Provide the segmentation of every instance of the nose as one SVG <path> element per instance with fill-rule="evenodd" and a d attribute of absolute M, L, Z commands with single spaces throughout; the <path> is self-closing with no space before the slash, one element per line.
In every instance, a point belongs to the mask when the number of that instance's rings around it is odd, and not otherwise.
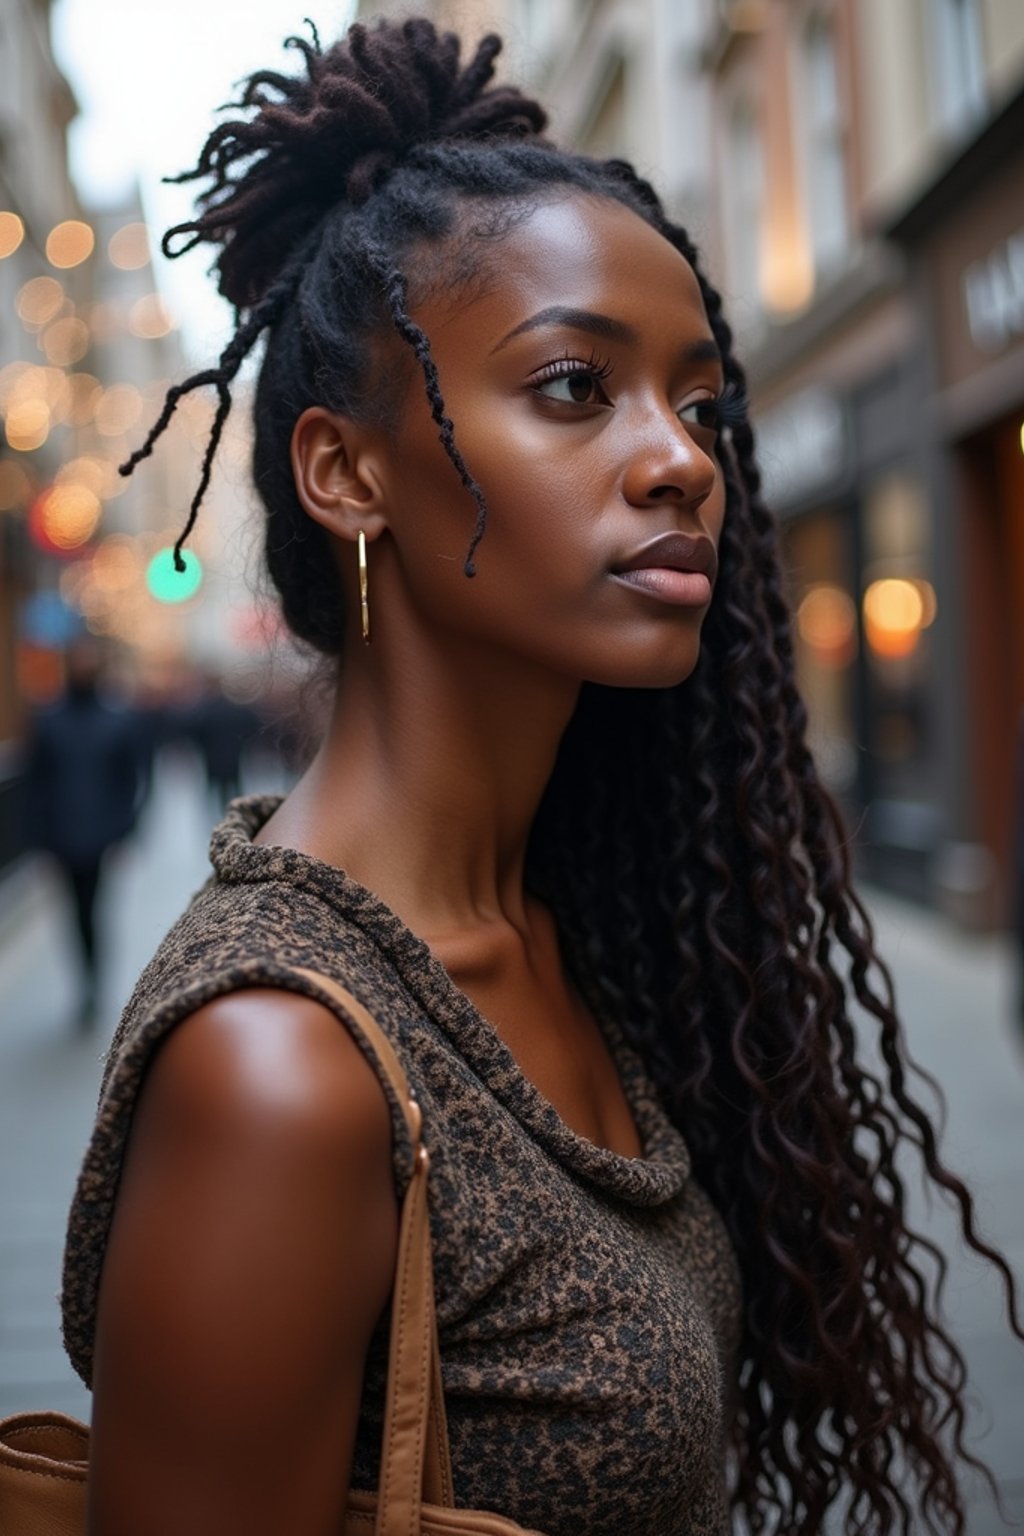
<path fill-rule="evenodd" d="M 642 430 L 643 435 L 628 463 L 623 483 L 623 494 L 630 504 L 638 507 L 663 505 L 672 502 L 696 509 L 709 497 L 716 483 L 717 465 L 713 455 L 700 446 L 684 424 L 674 414 L 666 419 L 660 415 L 656 423 L 648 419 Z"/>

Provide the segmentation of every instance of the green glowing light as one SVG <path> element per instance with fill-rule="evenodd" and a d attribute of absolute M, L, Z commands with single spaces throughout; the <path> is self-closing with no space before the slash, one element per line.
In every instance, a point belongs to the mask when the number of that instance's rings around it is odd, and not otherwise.
<path fill-rule="evenodd" d="M 203 579 L 203 570 L 200 560 L 189 550 L 182 551 L 186 570 L 180 572 L 175 568 L 173 549 L 165 546 L 152 558 L 147 568 L 146 579 L 148 590 L 155 599 L 164 603 L 180 603 L 190 598 L 198 591 Z"/>

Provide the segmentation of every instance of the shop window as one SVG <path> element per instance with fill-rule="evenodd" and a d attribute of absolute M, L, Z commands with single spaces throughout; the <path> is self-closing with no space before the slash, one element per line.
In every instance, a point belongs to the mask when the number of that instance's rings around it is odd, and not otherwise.
<path fill-rule="evenodd" d="M 857 609 L 850 581 L 846 530 L 838 510 L 817 512 L 783 526 L 783 549 L 794 616 L 797 678 L 809 711 L 809 742 L 823 780 L 836 794 L 849 795 L 855 787 L 857 760 L 853 714 L 853 675 L 858 649 Z"/>
<path fill-rule="evenodd" d="M 927 504 L 917 480 L 904 470 L 887 473 L 869 488 L 864 505 L 864 563 L 862 575 L 861 615 L 869 682 L 868 739 L 875 793 L 888 800 L 918 802 L 929 799 L 932 758 L 927 695 L 931 657 L 930 630 L 936 616 L 936 594 L 929 579 L 930 569 Z"/>
<path fill-rule="evenodd" d="M 816 14 L 804 30 L 801 41 L 802 107 L 802 147 L 807 211 L 815 273 L 824 274 L 842 264 L 848 252 L 849 228 L 844 118 L 837 74 L 834 33 L 829 19 Z"/>
<path fill-rule="evenodd" d="M 978 0 L 929 0 L 926 16 L 931 59 L 932 89 L 935 116 L 941 127 L 953 134 L 961 133 L 984 112 L 986 91 L 981 26 Z"/>
<path fill-rule="evenodd" d="M 626 78 L 625 63 L 621 56 L 616 55 L 611 61 L 597 108 L 584 135 L 584 151 L 598 159 L 624 154 L 626 147 Z"/>
<path fill-rule="evenodd" d="M 732 296 L 760 309 L 760 271 L 761 265 L 764 188 L 764 168 L 758 121 L 752 105 L 746 100 L 735 105 L 728 123 L 727 159 L 728 173 L 725 183 L 727 198 L 727 258 Z"/>

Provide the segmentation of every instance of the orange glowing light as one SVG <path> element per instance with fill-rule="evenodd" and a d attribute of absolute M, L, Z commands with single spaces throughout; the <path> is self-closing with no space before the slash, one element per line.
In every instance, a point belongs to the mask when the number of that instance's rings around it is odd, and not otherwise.
<path fill-rule="evenodd" d="M 95 301 L 86 308 L 84 315 L 95 343 L 103 345 L 109 344 L 123 328 L 124 323 L 121 307 L 112 301 Z"/>
<path fill-rule="evenodd" d="M 21 360 L 15 360 L 0 368 L 0 413 L 6 412 L 12 399 L 16 398 L 23 379 L 27 373 L 31 371 L 31 365 Z"/>
<path fill-rule="evenodd" d="M 113 265 L 123 270 L 134 270 L 145 266 L 150 260 L 149 240 L 146 224 L 135 222 L 124 226 L 112 236 L 108 244 L 108 255 Z"/>
<path fill-rule="evenodd" d="M 135 425 L 141 416 L 143 405 L 141 394 L 134 386 L 121 384 L 111 386 L 104 391 L 96 406 L 95 415 L 96 430 L 103 436 L 116 437 L 129 430 Z"/>
<path fill-rule="evenodd" d="M 78 484 L 86 487 L 102 500 L 108 500 L 120 493 L 123 483 L 117 473 L 116 466 L 109 461 L 96 455 L 83 455 L 70 460 L 59 469 L 55 477 L 55 484 Z"/>
<path fill-rule="evenodd" d="M 138 299 L 132 306 L 129 313 L 128 326 L 132 334 L 143 339 L 158 339 L 170 333 L 175 323 L 159 295 L 151 294 Z"/>
<path fill-rule="evenodd" d="M 811 587 L 800 602 L 797 612 L 798 633 L 806 645 L 812 650 L 819 665 L 830 668 L 841 668 L 849 664 L 855 653 L 856 631 L 856 609 L 850 596 L 840 587 L 826 582 Z"/>
<path fill-rule="evenodd" d="M 142 562 L 132 540 L 124 535 L 111 535 L 102 541 L 93 555 L 90 572 L 92 582 L 98 590 L 107 593 L 123 592 L 142 578 Z"/>
<path fill-rule="evenodd" d="M 45 248 L 47 258 L 52 265 L 61 269 L 68 269 L 79 265 L 91 255 L 95 245 L 95 238 L 92 228 L 83 221 L 71 219 L 57 224 L 48 235 Z"/>
<path fill-rule="evenodd" d="M 16 311 L 26 329 L 39 330 L 56 316 L 64 301 L 65 295 L 62 285 L 54 278 L 42 276 L 30 280 L 19 289 L 16 300 Z"/>
<path fill-rule="evenodd" d="M 44 399 L 35 396 L 12 403 L 7 413 L 5 428 L 7 442 L 12 449 L 21 452 L 31 452 L 42 446 L 49 436 L 51 421 L 50 407 Z"/>
<path fill-rule="evenodd" d="M 867 639 L 872 650 L 881 657 L 891 659 L 909 656 L 916 649 L 925 618 L 925 603 L 917 583 L 903 578 L 884 578 L 871 583 L 864 594 L 863 609 Z"/>
<path fill-rule="evenodd" d="M 9 211 L 0 211 L 0 259 L 4 259 L 14 253 L 20 246 L 24 238 L 25 230 L 23 220 L 16 214 Z"/>
<path fill-rule="evenodd" d="M 70 402 L 70 390 L 65 374 L 59 368 L 27 365 L 23 363 L 14 363 L 0 373 L 0 411 L 9 416 L 15 408 L 28 402 L 44 402 L 50 409 L 51 421 L 64 419 Z"/>
<path fill-rule="evenodd" d="M 73 426 L 80 427 L 88 425 L 93 420 L 98 402 L 102 394 L 102 386 L 94 376 L 84 372 L 70 375 L 67 380 L 70 394 L 67 416 L 68 423 Z"/>
<path fill-rule="evenodd" d="M 49 361 L 58 367 L 66 367 L 78 362 L 84 357 L 90 346 L 90 332 L 85 323 L 76 317 L 66 317 L 56 320 L 46 328 L 42 338 L 43 348 Z"/>
<path fill-rule="evenodd" d="M 79 548 L 92 536 L 99 522 L 102 508 L 98 497 L 85 486 L 78 484 L 53 485 L 37 501 L 39 525 L 46 541 L 59 551 L 67 551 Z"/>

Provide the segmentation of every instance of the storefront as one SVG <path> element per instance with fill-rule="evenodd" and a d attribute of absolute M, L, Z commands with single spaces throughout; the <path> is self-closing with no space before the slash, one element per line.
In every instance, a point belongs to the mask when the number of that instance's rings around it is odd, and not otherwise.
<path fill-rule="evenodd" d="M 937 899 L 966 921 L 985 924 L 1009 922 L 1015 876 L 1012 850 L 1019 808 L 1016 804 L 1016 758 L 1024 708 L 1024 93 L 1019 94 L 889 232 L 908 252 L 923 334 L 929 338 L 929 386 L 921 403 L 928 492 L 935 509 L 933 532 L 940 572 L 939 594 L 948 593 L 953 607 L 940 667 L 938 754 L 949 758 L 941 793 L 947 837 L 934 873 Z"/>
<path fill-rule="evenodd" d="M 809 741 L 823 779 L 844 806 L 861 872 L 917 900 L 931 897 L 931 870 L 942 835 L 941 786 L 934 771 L 934 628 L 938 614 L 930 507 L 918 430 L 921 363 L 906 292 L 884 293 L 795 361 L 788 375 L 773 380 L 772 403 L 756 413 L 767 499 L 781 520 L 783 561 L 794 613 L 798 679 L 809 710 Z"/>

